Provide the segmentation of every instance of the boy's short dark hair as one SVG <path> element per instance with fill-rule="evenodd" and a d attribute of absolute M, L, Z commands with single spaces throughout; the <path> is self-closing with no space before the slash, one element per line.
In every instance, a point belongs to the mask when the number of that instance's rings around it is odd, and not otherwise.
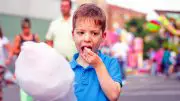
<path fill-rule="evenodd" d="M 21 27 L 23 28 L 25 23 L 28 23 L 29 28 L 31 28 L 31 22 L 29 18 L 24 18 L 21 23 Z"/>
<path fill-rule="evenodd" d="M 78 18 L 89 18 L 94 20 L 94 23 L 100 26 L 101 26 L 102 31 L 104 32 L 106 27 L 106 17 L 104 11 L 96 5 L 91 3 L 85 3 L 87 4 L 83 4 L 74 12 L 73 19 L 73 31 L 76 26 L 76 22 Z"/>

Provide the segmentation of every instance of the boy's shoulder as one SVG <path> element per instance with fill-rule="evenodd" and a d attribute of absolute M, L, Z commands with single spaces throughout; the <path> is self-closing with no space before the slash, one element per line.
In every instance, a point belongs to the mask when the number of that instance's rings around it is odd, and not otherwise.
<path fill-rule="evenodd" d="M 101 53 L 100 54 L 99 56 L 100 56 L 102 60 L 111 60 L 116 59 L 108 55 Z"/>
<path fill-rule="evenodd" d="M 105 65 L 108 66 L 109 66 L 114 63 L 118 63 L 118 60 L 115 58 L 105 54 L 101 53 L 100 56 L 100 57 Z"/>

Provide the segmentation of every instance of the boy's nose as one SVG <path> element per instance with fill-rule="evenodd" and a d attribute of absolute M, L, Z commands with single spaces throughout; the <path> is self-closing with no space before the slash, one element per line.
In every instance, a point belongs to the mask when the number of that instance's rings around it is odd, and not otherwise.
<path fill-rule="evenodd" d="M 87 32 L 84 37 L 84 41 L 89 42 L 91 41 L 91 37 Z"/>

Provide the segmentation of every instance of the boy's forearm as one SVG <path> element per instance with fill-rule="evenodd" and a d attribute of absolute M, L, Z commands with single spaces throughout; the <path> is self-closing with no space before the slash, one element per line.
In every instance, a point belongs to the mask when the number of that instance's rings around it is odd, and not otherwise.
<path fill-rule="evenodd" d="M 119 98 L 120 92 L 120 85 L 119 83 L 114 81 L 110 76 L 104 64 L 102 63 L 100 64 L 97 66 L 96 66 L 95 70 L 98 77 L 98 79 L 100 83 L 102 89 L 106 95 L 109 99 L 111 101 L 115 101 Z"/>

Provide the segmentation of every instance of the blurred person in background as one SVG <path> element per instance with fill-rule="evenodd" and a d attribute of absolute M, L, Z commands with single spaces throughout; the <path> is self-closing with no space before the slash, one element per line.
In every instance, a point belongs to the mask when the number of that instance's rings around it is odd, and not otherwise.
<path fill-rule="evenodd" d="M 180 47 L 179 47 L 177 56 L 176 57 L 176 61 L 175 65 L 174 70 L 177 75 L 177 77 L 180 81 Z"/>
<path fill-rule="evenodd" d="M 16 56 L 18 57 L 21 51 L 21 47 L 23 44 L 23 43 L 27 41 L 40 42 L 40 40 L 38 34 L 33 34 L 31 31 L 31 22 L 29 18 L 24 18 L 21 22 L 21 24 L 22 32 L 15 37 L 14 41 L 13 50 L 11 54 L 12 54 L 11 56 L 15 55 Z M 21 99 L 21 101 L 31 101 L 32 99 L 31 97 L 26 94 L 26 93 L 21 90 L 21 95 L 20 93 Z"/>
<path fill-rule="evenodd" d="M 111 48 L 111 55 L 116 58 L 117 58 L 120 65 L 120 68 L 122 73 L 122 77 L 123 81 L 122 80 L 123 86 L 126 82 L 125 83 L 126 76 L 125 69 L 127 65 L 126 66 L 127 62 L 127 57 L 128 53 L 127 55 L 129 49 L 128 45 L 124 42 L 121 42 L 119 41 L 115 43 Z"/>
<path fill-rule="evenodd" d="M 163 72 L 162 69 L 162 60 L 164 52 L 164 49 L 161 47 L 162 48 L 158 49 L 154 57 L 154 60 L 156 60 L 157 66 L 157 73 L 162 73 Z"/>
<path fill-rule="evenodd" d="M 40 40 L 38 34 L 33 34 L 31 31 L 31 22 L 29 18 L 24 18 L 21 23 L 22 32 L 15 37 L 14 42 L 13 51 L 13 55 L 14 55 L 18 56 L 21 50 L 21 45 L 25 42 L 27 41 L 40 42 Z"/>
<path fill-rule="evenodd" d="M 156 52 L 154 48 L 150 48 L 148 53 L 150 66 L 151 72 L 152 75 L 155 76 L 157 72 L 157 63 L 156 65 L 157 60 L 155 58 Z"/>
<path fill-rule="evenodd" d="M 4 80 L 5 82 L 4 77 L 6 65 L 7 65 L 11 62 L 10 61 L 9 59 L 10 59 L 9 54 L 10 56 L 11 48 L 8 38 L 7 40 L 7 37 L 4 36 L 2 30 L 0 26 L 0 101 L 4 100 L 3 99 L 3 86 L 2 85 Z M 6 57 L 6 53 L 7 53 L 8 57 L 7 55 Z M 6 50 L 7 52 L 5 52 Z M 9 58 L 5 58 L 7 57 Z"/>
<path fill-rule="evenodd" d="M 166 77 L 169 77 L 169 68 L 171 64 L 170 57 L 170 52 L 168 48 L 167 49 L 166 47 L 163 55 L 162 62 L 163 72 L 165 73 Z"/>
<path fill-rule="evenodd" d="M 62 16 L 61 16 L 55 20 L 51 22 L 51 23 L 48 30 L 46 37 L 47 43 L 48 44 L 57 50 L 59 54 L 63 55 L 67 60 L 71 60 L 73 56 L 73 55 L 76 51 L 75 45 L 72 38 L 72 17 L 71 12 L 72 4 L 71 0 L 61 0 L 60 8 L 61 10 Z"/>
<path fill-rule="evenodd" d="M 170 53 L 170 64 L 171 62 L 169 69 L 169 74 L 172 74 L 174 71 L 175 66 L 176 62 L 176 55 L 177 55 L 175 51 L 171 50 Z"/>

